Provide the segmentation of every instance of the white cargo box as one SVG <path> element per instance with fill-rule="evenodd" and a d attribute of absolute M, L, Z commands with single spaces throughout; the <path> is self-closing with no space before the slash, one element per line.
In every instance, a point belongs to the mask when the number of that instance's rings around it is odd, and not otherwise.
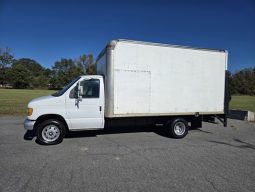
<path fill-rule="evenodd" d="M 124 117 L 147 116 L 176 115 L 209 114 L 224 114 L 225 80 L 225 71 L 227 68 L 227 51 L 222 50 L 199 49 L 195 48 L 152 43 L 124 40 L 116 40 L 109 43 L 99 56 L 96 63 L 97 73 L 104 76 L 105 82 L 105 117 Z"/>

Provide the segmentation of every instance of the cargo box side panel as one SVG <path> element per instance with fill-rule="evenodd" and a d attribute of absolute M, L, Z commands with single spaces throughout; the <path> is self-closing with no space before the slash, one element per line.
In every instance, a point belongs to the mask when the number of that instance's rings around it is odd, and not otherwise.
<path fill-rule="evenodd" d="M 136 43 L 122 42 L 118 42 L 114 52 L 114 115 L 118 116 L 122 114 L 132 113 L 135 116 L 159 115 L 188 114 L 193 114 L 197 112 L 203 114 L 224 113 L 224 95 L 225 75 L 226 61 L 225 52 L 192 49 L 176 47 L 167 47 L 148 45 Z"/>
<path fill-rule="evenodd" d="M 172 48 L 165 48 L 161 48 L 160 53 L 155 50 L 155 57 L 159 58 L 157 65 L 151 63 L 152 84 L 151 101 L 151 113 L 190 113 L 194 112 L 205 113 L 212 113 L 214 112 L 219 113 L 224 111 L 224 96 L 225 74 L 225 57 L 224 53 L 209 51 L 204 51 L 188 49 Z M 140 53 L 146 55 L 146 50 Z"/>
<path fill-rule="evenodd" d="M 150 113 L 150 72 L 144 71 L 122 70 L 115 70 L 114 73 L 115 78 L 114 79 L 114 88 L 115 92 L 114 97 L 114 113 L 117 114 L 123 114 L 125 115 L 138 113 L 143 114 Z"/>

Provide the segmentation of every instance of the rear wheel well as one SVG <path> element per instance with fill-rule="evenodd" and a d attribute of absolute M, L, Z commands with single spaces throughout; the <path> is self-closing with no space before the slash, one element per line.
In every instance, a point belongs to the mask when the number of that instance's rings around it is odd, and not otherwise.
<path fill-rule="evenodd" d="M 41 123 L 45 121 L 46 120 L 51 119 L 55 119 L 61 121 L 64 125 L 67 132 L 69 129 L 67 124 L 65 120 L 61 115 L 53 114 L 45 114 L 47 115 L 43 115 L 37 118 L 35 125 L 35 128 Z"/>

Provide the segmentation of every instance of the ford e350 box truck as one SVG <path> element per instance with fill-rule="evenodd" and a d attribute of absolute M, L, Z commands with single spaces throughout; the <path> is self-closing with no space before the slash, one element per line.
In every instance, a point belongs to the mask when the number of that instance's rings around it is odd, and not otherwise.
<path fill-rule="evenodd" d="M 227 61 L 228 55 L 226 50 L 204 49 L 155 43 L 126 40 L 114 40 L 107 44 L 96 60 L 97 75 L 86 75 L 77 77 L 63 89 L 54 94 L 38 98 L 29 102 L 28 107 L 28 115 L 24 123 L 24 127 L 28 130 L 34 130 L 36 134 L 38 141 L 44 144 L 56 144 L 61 142 L 67 131 L 103 129 L 107 125 L 111 126 L 116 125 L 125 125 L 133 122 L 140 125 L 148 124 L 161 125 L 168 131 L 169 135 L 175 138 L 182 138 L 187 135 L 189 127 L 201 127 L 203 120 L 211 120 L 217 117 L 226 127 L 226 113 L 228 109 L 228 105 L 226 87 L 226 77 Z"/>

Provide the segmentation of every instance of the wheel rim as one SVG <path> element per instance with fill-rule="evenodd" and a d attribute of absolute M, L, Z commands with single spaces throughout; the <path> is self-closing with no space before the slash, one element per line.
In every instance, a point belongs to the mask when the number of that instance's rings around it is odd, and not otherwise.
<path fill-rule="evenodd" d="M 177 122 L 174 126 L 174 131 L 176 135 L 180 135 L 179 136 L 184 134 L 186 129 L 186 125 L 182 122 Z"/>
<path fill-rule="evenodd" d="M 53 124 L 49 125 L 48 125 L 43 128 L 42 133 L 42 138 L 47 142 L 51 142 L 55 141 L 59 138 L 60 134 L 60 132 L 59 128 L 55 125 L 51 125 Z"/>

